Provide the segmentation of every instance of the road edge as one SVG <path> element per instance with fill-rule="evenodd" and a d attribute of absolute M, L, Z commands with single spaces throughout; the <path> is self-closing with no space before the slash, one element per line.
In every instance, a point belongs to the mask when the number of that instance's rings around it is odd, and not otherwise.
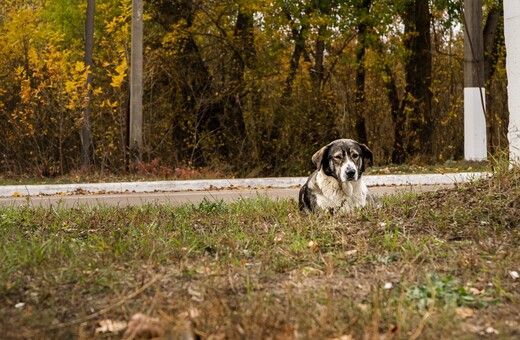
<path fill-rule="evenodd" d="M 62 193 L 76 193 L 80 192 L 99 193 L 152 192 L 199 191 L 246 188 L 288 188 L 302 186 L 308 177 L 277 177 L 275 178 L 252 178 L 230 179 L 184 180 L 134 182 L 96 183 L 61 184 L 41 185 L 14 185 L 0 186 L 0 197 L 49 195 L 54 195 Z M 462 183 L 477 180 L 484 177 L 488 177 L 492 174 L 486 172 L 464 172 L 460 173 L 426 174 L 382 175 L 369 175 L 363 177 L 367 186 L 405 186 L 451 184 Z"/>

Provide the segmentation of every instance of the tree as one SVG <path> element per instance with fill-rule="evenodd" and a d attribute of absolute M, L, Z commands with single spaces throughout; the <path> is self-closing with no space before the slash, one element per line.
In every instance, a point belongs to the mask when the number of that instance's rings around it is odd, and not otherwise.
<path fill-rule="evenodd" d="M 82 145 L 82 166 L 87 168 L 90 164 L 91 126 L 90 128 L 91 120 L 91 110 L 92 88 L 93 57 L 94 33 L 95 0 L 88 0 L 87 5 L 87 17 L 85 27 L 85 66 L 88 71 L 86 82 L 86 86 L 87 92 L 85 100 L 84 116 L 83 116 L 81 141 Z"/>
<path fill-rule="evenodd" d="M 462 62 L 463 62 L 460 0 L 255 0 L 150 0 L 143 3 L 143 18 L 146 22 L 146 35 L 142 52 L 146 61 L 143 77 L 142 162 L 174 167 L 211 167 L 238 175 L 299 175 L 308 169 L 309 154 L 328 140 L 343 136 L 369 142 L 378 163 L 457 159 L 463 156 Z M 88 58 L 88 34 L 83 35 L 85 11 L 93 1 L 69 0 L 30 1 L 8 0 L 0 3 L 0 169 L 13 172 L 35 171 L 47 175 L 70 171 L 89 163 L 103 171 L 122 171 L 128 163 L 129 79 L 132 0 L 96 1 L 94 53 Z M 505 146 L 504 132 L 507 119 L 505 65 L 499 0 L 484 0 L 486 89 L 492 148 Z"/>
<path fill-rule="evenodd" d="M 405 29 L 403 41 L 409 55 L 405 60 L 405 78 L 406 82 L 404 95 L 399 112 L 399 116 L 395 124 L 396 133 L 395 134 L 393 162 L 400 163 L 420 154 L 431 161 L 432 149 L 433 118 L 431 108 L 432 94 L 431 90 L 432 80 L 432 63 L 429 0 L 408 0 L 405 5 L 402 14 Z M 404 124 L 408 121 L 410 128 L 406 139 L 402 133 L 406 130 Z"/>
<path fill-rule="evenodd" d="M 307 6 L 300 8 L 293 13 L 293 12 L 287 3 L 282 3 L 282 7 L 281 10 L 289 23 L 290 31 L 291 29 L 291 37 L 294 43 L 294 46 L 289 65 L 289 71 L 285 81 L 285 88 L 283 98 L 287 98 L 292 95 L 293 85 L 298 69 L 300 66 L 300 61 L 303 54 L 305 62 L 310 62 L 310 59 L 306 50 L 306 40 L 305 38 L 308 34 L 309 26 L 308 22 L 297 17 L 297 14 L 303 13 L 304 16 L 309 16 L 313 8 Z"/>
<path fill-rule="evenodd" d="M 151 5 L 154 20 L 159 26 L 163 39 L 158 43 L 167 60 L 161 60 L 165 72 L 161 72 L 158 78 L 172 89 L 167 95 L 170 101 L 167 106 L 175 108 L 166 119 L 171 120 L 170 125 L 174 131 L 172 135 L 172 145 L 180 146 L 171 151 L 179 163 L 183 161 L 198 165 L 205 163 L 200 144 L 219 134 L 220 126 L 218 114 L 221 110 L 215 103 L 216 99 L 213 95 L 214 80 L 203 58 L 201 50 L 198 45 L 193 32 L 198 28 L 196 18 L 200 11 L 202 4 L 197 1 L 185 0 L 155 0 Z"/>
<path fill-rule="evenodd" d="M 504 24 L 503 2 L 497 0 L 488 5 L 489 10 L 485 16 L 485 23 L 483 29 L 484 69 L 484 79 L 486 90 L 486 120 L 487 130 L 488 150 L 492 155 L 500 152 L 507 146 L 507 130 L 509 113 L 507 107 L 507 91 L 495 91 L 492 89 L 495 79 L 499 80 L 505 78 L 503 72 L 505 57 Z M 499 97 L 503 93 L 504 98 Z"/>
<path fill-rule="evenodd" d="M 359 20 L 356 26 L 357 32 L 356 63 L 356 76 L 355 99 L 356 129 L 355 128 L 358 141 L 365 144 L 368 144 L 366 126 L 364 114 L 365 96 L 365 78 L 366 72 L 364 62 L 364 60 L 367 48 L 367 39 L 368 31 L 370 26 L 368 22 L 369 14 L 372 0 L 363 0 L 359 3 L 358 12 L 359 10 L 358 20 Z"/>
<path fill-rule="evenodd" d="M 132 8 L 131 61 L 130 84 L 130 109 L 129 134 L 129 148 L 130 154 L 136 161 L 140 161 L 142 158 L 143 138 L 142 115 L 143 77 L 143 4 L 142 0 L 132 0 Z"/>

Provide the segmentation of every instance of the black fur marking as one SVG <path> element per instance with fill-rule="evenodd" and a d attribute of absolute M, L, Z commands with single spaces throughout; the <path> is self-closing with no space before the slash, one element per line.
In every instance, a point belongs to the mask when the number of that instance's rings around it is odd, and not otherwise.
<path fill-rule="evenodd" d="M 327 176 L 329 176 L 333 177 L 337 179 L 335 168 L 335 165 L 332 159 L 332 157 L 330 157 L 330 151 L 331 149 L 329 145 L 325 150 L 322 160 L 322 166 L 323 170 Z"/>
<path fill-rule="evenodd" d="M 317 201 L 316 192 L 310 189 L 309 184 L 313 181 L 315 176 L 318 174 L 316 170 L 308 179 L 306 183 L 302 187 L 299 192 L 299 207 L 300 211 L 308 210 L 309 212 L 314 210 L 317 205 Z"/>

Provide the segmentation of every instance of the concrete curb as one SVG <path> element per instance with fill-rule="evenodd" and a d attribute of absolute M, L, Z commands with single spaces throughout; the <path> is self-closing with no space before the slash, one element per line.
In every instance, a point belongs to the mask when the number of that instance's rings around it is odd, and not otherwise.
<path fill-rule="evenodd" d="M 112 193 L 133 192 L 153 192 L 158 191 L 162 192 L 177 191 L 199 191 L 240 188 L 288 188 L 303 185 L 308 177 L 279 177 L 277 178 L 226 179 L 194 180 L 158 181 L 150 182 L 91 183 L 43 185 L 18 185 L 0 186 L 0 197 L 46 195 L 53 195 L 61 193 L 85 192 L 108 192 Z M 489 177 L 491 173 L 481 172 L 466 172 L 462 173 L 430 174 L 383 175 L 364 176 L 365 183 L 369 186 L 403 186 L 449 184 L 462 183 L 475 180 L 484 177 Z"/>

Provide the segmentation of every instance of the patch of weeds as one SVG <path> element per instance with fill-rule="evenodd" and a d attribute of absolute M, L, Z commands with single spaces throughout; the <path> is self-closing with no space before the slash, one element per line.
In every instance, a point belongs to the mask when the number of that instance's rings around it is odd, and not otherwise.
<path fill-rule="evenodd" d="M 288 257 L 284 256 L 275 256 L 271 261 L 272 270 L 277 273 L 282 273 L 290 271 L 293 268 L 294 264 Z"/>
<path fill-rule="evenodd" d="M 394 252 L 390 252 L 390 253 L 383 255 L 376 255 L 375 258 L 375 262 L 386 265 L 396 262 L 400 259 L 400 255 L 399 254 Z"/>
<path fill-rule="evenodd" d="M 384 247 L 388 249 L 391 253 L 397 251 L 400 246 L 399 238 L 405 236 L 399 231 L 399 227 L 396 223 L 392 228 L 387 229 L 384 235 Z"/>
<path fill-rule="evenodd" d="M 486 290 L 477 294 L 473 293 L 460 284 L 459 280 L 455 279 L 449 275 L 441 276 L 435 272 L 431 272 L 426 275 L 426 283 L 421 285 L 416 285 L 406 289 L 406 298 L 410 301 L 414 303 L 419 310 L 428 310 L 434 307 L 446 308 L 455 307 L 468 307 L 481 308 L 499 302 L 499 299 L 494 297 L 492 290 Z"/>
<path fill-rule="evenodd" d="M 205 196 L 204 199 L 193 209 L 196 211 L 204 214 L 208 214 L 221 213 L 227 211 L 227 207 L 223 200 L 218 200 L 214 201 L 206 198 Z"/>

